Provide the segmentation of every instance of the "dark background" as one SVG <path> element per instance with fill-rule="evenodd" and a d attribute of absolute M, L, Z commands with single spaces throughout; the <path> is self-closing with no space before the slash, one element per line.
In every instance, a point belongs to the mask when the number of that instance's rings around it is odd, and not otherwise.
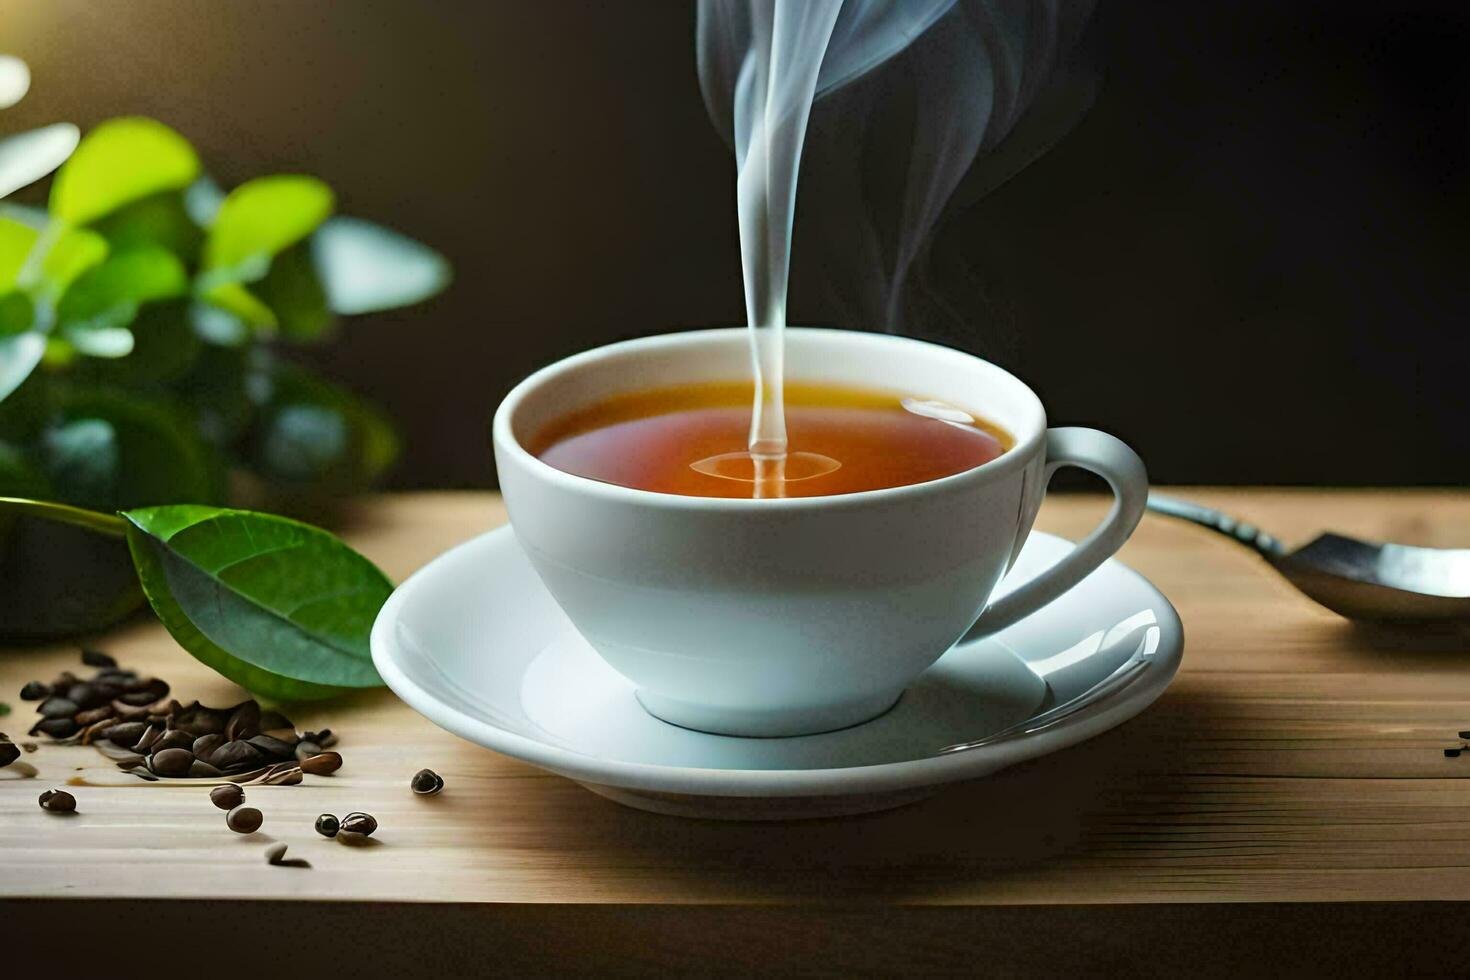
<path fill-rule="evenodd" d="M 1470 5 L 1447 3 L 1238 2 L 1227 4 L 1102 0 L 1095 23 L 1106 81 L 1092 113 L 1050 154 L 991 195 L 948 216 L 932 253 L 941 291 L 961 317 L 904 328 L 994 358 L 1036 386 L 1055 422 L 1100 425 L 1132 442 L 1160 483 L 1465 483 L 1470 476 L 1470 288 Z M 0 0 L 0 48 L 28 59 L 35 77 L 29 98 L 0 118 L 5 132 L 66 118 L 85 127 L 115 114 L 152 114 L 188 135 L 224 186 L 267 172 L 314 172 L 336 187 L 342 210 L 388 223 L 445 251 L 458 270 L 452 291 L 423 307 L 349 324 L 335 345 L 305 355 L 388 408 L 409 438 L 396 486 L 483 486 L 493 481 L 485 430 L 494 405 L 513 382 L 548 361 L 599 343 L 677 328 L 743 322 L 730 154 L 705 115 L 694 70 L 692 2 L 396 2 Z M 831 323 L 841 315 L 796 291 L 792 322 Z"/>

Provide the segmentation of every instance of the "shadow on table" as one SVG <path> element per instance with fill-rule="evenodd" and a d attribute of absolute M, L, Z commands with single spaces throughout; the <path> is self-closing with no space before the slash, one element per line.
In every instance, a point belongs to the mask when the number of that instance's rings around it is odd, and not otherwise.
<path fill-rule="evenodd" d="M 737 822 L 670 817 L 629 809 L 614 803 L 582 811 L 593 818 L 575 825 L 575 841 L 557 840 L 552 846 L 582 847 L 602 855 L 616 855 L 647 877 L 679 879 L 682 892 L 707 900 L 757 895 L 781 898 L 830 898 L 943 899 L 947 888 L 961 890 L 982 881 L 996 881 L 1063 856 L 1085 854 L 1094 846 L 1090 831 L 1103 815 L 1129 808 L 1140 795 L 1170 794 L 1181 770 L 1182 750 L 1170 735 L 1171 717 L 1187 711 L 1193 721 L 1202 709 L 1198 691 L 1187 702 L 1167 695 L 1143 716 L 1078 746 L 970 783 L 956 784 L 933 798 L 890 811 L 839 818 L 777 822 Z M 587 792 L 568 782 L 558 782 L 536 796 L 548 808 L 565 806 L 563 794 Z"/>

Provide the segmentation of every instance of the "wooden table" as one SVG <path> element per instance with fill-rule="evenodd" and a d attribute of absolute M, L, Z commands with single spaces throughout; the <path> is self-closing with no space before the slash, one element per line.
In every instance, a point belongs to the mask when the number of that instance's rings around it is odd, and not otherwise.
<path fill-rule="evenodd" d="M 201 790 L 163 785 L 76 789 L 80 813 L 69 819 L 41 812 L 35 795 L 99 760 L 92 749 L 45 746 L 25 758 L 40 767 L 40 779 L 0 778 L 0 919 L 10 936 L 75 936 L 82 923 L 100 933 L 178 935 L 222 921 L 258 924 L 300 965 L 495 967 L 509 971 L 591 968 L 620 973 L 656 964 L 706 973 L 821 964 L 837 970 L 1046 967 L 1223 973 L 1262 969 L 1463 968 L 1470 946 L 1462 902 L 1470 898 L 1470 762 L 1442 754 L 1470 724 L 1470 633 L 1402 634 L 1353 627 L 1306 601 L 1244 550 L 1189 526 L 1149 517 L 1121 555 L 1177 604 L 1188 636 L 1183 666 L 1171 689 L 1143 716 L 1095 740 L 896 812 L 780 825 L 688 821 L 624 809 L 561 779 L 463 742 L 437 729 L 382 690 L 292 712 L 299 727 L 336 729 L 347 764 L 336 777 L 248 791 L 267 816 L 262 833 L 246 838 L 229 833 Z M 1328 527 L 1412 543 L 1470 546 L 1470 493 L 1202 490 L 1178 492 L 1257 522 L 1294 543 Z M 387 496 L 354 509 L 343 534 L 397 580 L 454 543 L 503 522 L 503 509 L 491 493 Z M 181 699 L 230 704 L 240 692 L 180 651 L 158 625 L 142 620 L 98 641 L 125 664 L 167 678 Z M 0 726 L 18 738 L 29 725 L 30 707 L 15 696 L 24 681 L 77 665 L 74 645 L 0 654 L 0 695 L 15 711 Z M 315 814 L 356 809 L 378 815 L 380 845 L 356 850 L 314 835 Z M 1045 506 L 1038 526 L 1074 538 L 1097 520 L 1101 499 L 1057 497 Z M 423 765 L 440 771 L 449 787 L 437 798 L 412 797 L 406 782 Z M 310 869 L 269 867 L 262 858 L 267 839 L 286 840 Z"/>

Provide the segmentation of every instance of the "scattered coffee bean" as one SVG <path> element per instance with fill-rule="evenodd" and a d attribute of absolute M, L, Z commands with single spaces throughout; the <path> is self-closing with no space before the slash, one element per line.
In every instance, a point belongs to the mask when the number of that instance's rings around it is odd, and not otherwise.
<path fill-rule="evenodd" d="M 302 771 L 315 775 L 330 775 L 340 769 L 342 764 L 342 757 L 337 752 L 323 752 L 300 761 L 300 767 Z"/>
<path fill-rule="evenodd" d="M 376 819 L 369 814 L 361 812 L 348 813 L 341 821 L 341 831 L 356 833 L 365 836 L 369 836 L 374 833 L 378 826 Z"/>
<path fill-rule="evenodd" d="M 261 767 L 265 762 L 265 758 L 256 747 L 243 740 L 227 741 L 215 750 L 210 759 L 211 763 L 222 770 L 242 772 Z"/>
<path fill-rule="evenodd" d="M 340 827 L 340 823 L 335 815 L 328 813 L 323 813 L 317 817 L 314 827 L 317 833 L 329 838 L 334 837 L 338 834 Z"/>
<path fill-rule="evenodd" d="M 76 801 L 73 795 L 66 791 L 52 788 L 41 793 L 38 800 L 40 807 L 51 812 L 62 813 L 69 813 L 76 811 Z"/>
<path fill-rule="evenodd" d="M 241 805 L 230 810 L 226 818 L 227 827 L 232 831 L 243 834 L 252 833 L 259 829 L 263 822 L 263 816 L 257 808 Z"/>
<path fill-rule="evenodd" d="M 274 865 L 279 865 L 283 863 L 288 848 L 286 843 L 282 842 L 275 842 L 267 847 L 266 852 L 266 859 L 269 864 Z"/>
<path fill-rule="evenodd" d="M 210 792 L 210 801 L 218 808 L 224 810 L 232 810 L 245 802 L 245 793 L 241 787 L 231 782 L 214 787 Z"/>
<path fill-rule="evenodd" d="M 192 751 L 192 746 L 196 738 L 189 733 L 175 729 L 164 732 L 151 746 L 151 751 L 156 753 L 170 749 L 184 749 Z"/>
<path fill-rule="evenodd" d="M 69 738 L 77 732 L 79 727 L 71 718 L 49 718 L 37 723 L 31 730 L 31 734 L 44 734 L 56 739 L 62 739 Z"/>
<path fill-rule="evenodd" d="M 258 703 L 252 700 L 241 703 L 235 708 L 225 727 L 224 732 L 226 739 L 232 741 L 246 739 L 259 733 L 259 724 L 261 713 Z"/>
<path fill-rule="evenodd" d="M 444 781 L 437 773 L 428 769 L 421 769 L 411 778 L 411 789 L 415 794 L 423 796 L 434 795 L 443 789 Z"/>
<path fill-rule="evenodd" d="M 21 747 L 18 745 L 7 740 L 5 741 L 0 741 L 0 768 L 4 768 L 17 760 L 21 754 Z"/>
<path fill-rule="evenodd" d="M 302 734 L 301 740 L 305 742 L 312 743 L 318 746 L 322 749 L 331 748 L 337 743 L 337 738 L 330 729 L 324 729 L 319 732 L 313 732 L 309 731 Z"/>
<path fill-rule="evenodd" d="M 116 660 L 105 652 L 93 649 L 83 649 L 81 656 L 82 663 L 88 666 L 100 668 L 114 668 L 118 666 Z"/>
<path fill-rule="evenodd" d="M 73 719 L 81 726 L 89 726 L 110 717 L 114 714 L 110 704 L 104 704 L 99 707 L 79 712 Z"/>
<path fill-rule="evenodd" d="M 66 693 L 67 699 L 75 703 L 79 709 L 85 710 L 97 707 L 110 702 L 115 691 L 111 692 L 104 686 L 84 682 L 73 685 Z"/>
<path fill-rule="evenodd" d="M 370 838 L 368 834 L 356 831 L 342 829 L 335 835 L 335 839 L 341 843 L 353 846 L 360 846 L 366 844 Z"/>
<path fill-rule="evenodd" d="M 80 709 L 76 703 L 65 697 L 53 695 L 45 700 L 39 707 L 38 712 L 46 719 L 60 718 L 71 719 Z"/>
<path fill-rule="evenodd" d="M 190 746 L 191 750 L 196 757 L 202 760 L 213 762 L 212 755 L 218 748 L 224 744 L 223 734 L 205 734 L 197 737 Z"/>
<path fill-rule="evenodd" d="M 148 769 L 156 775 L 165 776 L 187 776 L 192 765 L 195 760 L 192 754 L 187 749 L 179 748 L 169 748 L 151 754 L 148 759 Z"/>
<path fill-rule="evenodd" d="M 1445 748 L 1443 751 L 1445 757 L 1450 758 L 1457 757 L 1461 755 L 1462 750 L 1458 748 Z"/>
<path fill-rule="evenodd" d="M 23 742 L 19 744 L 25 753 L 32 753 L 38 750 L 37 744 L 33 742 Z"/>
<path fill-rule="evenodd" d="M 272 772 L 263 777 L 261 783 L 268 785 L 299 785 L 303 780 L 302 770 L 298 767 L 291 767 L 286 769 Z"/>
<path fill-rule="evenodd" d="M 66 670 L 48 683 L 37 680 L 27 683 L 21 693 L 26 700 L 38 701 L 39 718 L 29 732 L 84 745 L 93 743 L 124 770 L 145 766 L 154 776 L 216 778 L 264 770 L 253 778 L 285 785 L 301 782 L 304 772 L 325 776 L 341 766 L 339 754 L 325 750 L 337 740 L 330 730 L 301 734 L 281 712 L 263 709 L 252 699 L 227 708 L 210 708 L 195 701 L 187 706 L 168 697 L 170 688 L 165 681 L 118 667 L 114 659 L 99 651 L 83 651 L 83 662 L 100 669 L 87 681 Z"/>
<path fill-rule="evenodd" d="M 259 750 L 266 758 L 278 760 L 289 760 L 294 758 L 294 746 L 277 738 L 263 734 L 256 734 L 245 740 Z"/>
<path fill-rule="evenodd" d="M 127 687 L 136 687 L 119 696 L 118 700 L 127 705 L 139 707 L 152 705 L 164 699 L 169 694 L 169 684 L 157 679 L 150 679 L 140 684 L 134 685 L 130 683 Z"/>

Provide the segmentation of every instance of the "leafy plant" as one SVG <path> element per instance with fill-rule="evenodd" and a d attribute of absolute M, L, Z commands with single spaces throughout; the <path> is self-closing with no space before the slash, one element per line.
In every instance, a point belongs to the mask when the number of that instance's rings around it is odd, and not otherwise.
<path fill-rule="evenodd" d="M 315 177 L 293 174 L 258 177 L 225 192 L 208 177 L 195 150 L 183 136 L 156 120 L 129 116 L 103 122 L 84 136 L 64 122 L 0 139 L 0 198 L 54 174 L 45 209 L 0 201 L 0 495 L 42 499 L 110 512 L 170 503 L 221 504 L 245 494 L 294 506 L 364 489 L 383 476 L 398 454 L 398 438 L 381 410 L 282 356 L 291 347 L 319 344 L 333 337 L 342 319 L 421 302 L 447 286 L 451 272 L 443 257 L 417 242 L 360 218 L 336 215 L 333 190 Z M 141 601 L 119 541 L 105 546 L 51 526 L 0 520 L 0 638 L 35 639 L 99 627 Z M 113 563 L 113 576 L 84 601 L 73 586 L 83 560 Z M 0 107 L 13 103 L 28 84 L 11 58 L 0 65 Z"/>
<path fill-rule="evenodd" d="M 318 699 L 354 689 L 382 686 L 367 647 L 371 625 L 393 586 L 378 568 L 326 531 L 284 517 L 201 505 L 166 505 L 111 514 L 31 499 L 0 498 L 0 519 L 62 529 L 94 542 L 126 543 L 142 593 L 175 640 L 200 661 L 260 696 L 287 701 Z"/>

